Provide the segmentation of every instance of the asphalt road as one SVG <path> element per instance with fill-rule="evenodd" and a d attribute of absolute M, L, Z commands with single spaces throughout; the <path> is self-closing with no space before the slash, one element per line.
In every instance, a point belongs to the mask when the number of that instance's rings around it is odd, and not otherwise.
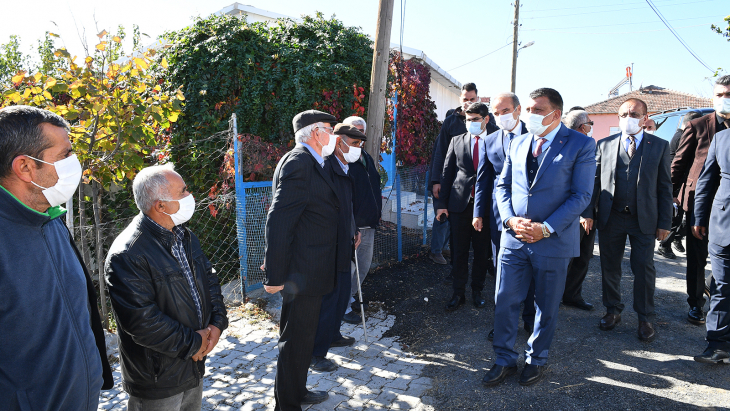
<path fill-rule="evenodd" d="M 419 257 L 369 273 L 362 292 L 369 300 L 382 302 L 388 312 L 396 316 L 396 322 L 387 335 L 395 336 L 410 351 L 435 363 L 425 368 L 424 375 L 433 378 L 435 387 L 428 395 L 434 398 L 433 406 L 438 410 L 492 410 L 496 409 L 565 410 L 666 410 L 670 409 L 707 410 L 730 409 L 730 365 L 707 365 L 694 362 L 691 358 L 706 348 L 704 326 L 696 326 L 685 321 L 688 308 L 685 292 L 685 259 L 682 253 L 676 261 L 656 256 L 657 282 L 655 298 L 657 339 L 651 343 L 640 342 L 636 335 L 638 318 L 632 308 L 633 279 L 628 262 L 629 244 L 623 262 L 622 295 L 625 306 L 621 324 L 611 331 L 600 331 L 597 325 L 605 312 L 601 300 L 601 276 L 597 245 L 584 286 L 583 297 L 597 307 L 592 313 L 561 305 L 559 323 L 551 348 L 548 373 L 544 380 L 531 387 L 523 387 L 518 384 L 519 373 L 496 387 L 482 387 L 481 379 L 494 362 L 494 352 L 487 336 L 494 319 L 494 278 L 488 276 L 485 292 L 489 305 L 483 309 L 474 308 L 467 288 L 467 303 L 455 312 L 447 313 L 444 308 L 452 292 L 443 282 L 451 266 L 438 266 L 425 257 Z M 526 348 L 527 333 L 520 327 L 516 345 L 518 352 Z M 525 362 L 521 354 L 518 364 L 520 372 Z"/>

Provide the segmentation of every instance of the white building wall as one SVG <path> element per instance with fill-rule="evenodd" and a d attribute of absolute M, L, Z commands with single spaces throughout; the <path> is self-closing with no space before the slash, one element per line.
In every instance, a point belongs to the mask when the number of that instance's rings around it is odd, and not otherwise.
<path fill-rule="evenodd" d="M 436 81 L 432 80 L 430 86 L 430 93 L 431 99 L 436 103 L 436 113 L 439 121 L 444 121 L 446 113 L 449 109 L 456 108 L 459 104 L 459 98 L 460 94 L 456 94 L 451 90 L 454 88 L 448 88 Z"/>

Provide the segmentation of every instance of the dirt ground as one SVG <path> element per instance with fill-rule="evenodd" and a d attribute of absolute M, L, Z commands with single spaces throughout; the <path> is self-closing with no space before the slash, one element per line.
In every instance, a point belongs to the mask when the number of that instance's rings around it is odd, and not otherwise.
<path fill-rule="evenodd" d="M 435 363 L 427 367 L 424 374 L 434 379 L 435 388 L 428 394 L 435 399 L 434 407 L 438 410 L 488 410 L 499 409 L 564 410 L 662 410 L 673 409 L 708 410 L 730 409 L 730 366 L 699 364 L 691 359 L 705 349 L 705 327 L 688 324 L 685 288 L 685 256 L 679 252 L 677 261 L 655 256 L 657 283 L 655 298 L 657 339 L 651 343 L 643 343 L 636 338 L 637 318 L 632 308 L 632 276 L 628 260 L 630 249 L 628 245 L 623 264 L 622 295 L 625 306 L 621 324 L 611 331 L 599 331 L 598 324 L 605 311 L 601 301 L 601 277 L 597 245 L 583 289 L 583 297 L 597 308 L 591 312 L 561 306 L 559 324 L 551 347 L 547 377 L 532 387 L 520 387 L 517 374 L 496 387 L 482 387 L 481 379 L 494 362 L 494 352 L 487 336 L 494 320 L 494 278 L 488 275 L 484 295 L 489 304 L 482 310 L 471 305 L 470 292 L 467 288 L 467 303 L 455 312 L 447 313 L 444 308 L 452 293 L 450 286 L 443 282 L 451 267 L 433 264 L 425 255 L 372 271 L 364 282 L 363 293 L 368 300 L 383 303 L 387 311 L 396 316 L 396 322 L 389 332 L 412 352 Z M 516 345 L 518 352 L 526 348 L 527 333 L 520 328 Z M 525 361 L 522 354 L 518 363 L 520 372 Z"/>

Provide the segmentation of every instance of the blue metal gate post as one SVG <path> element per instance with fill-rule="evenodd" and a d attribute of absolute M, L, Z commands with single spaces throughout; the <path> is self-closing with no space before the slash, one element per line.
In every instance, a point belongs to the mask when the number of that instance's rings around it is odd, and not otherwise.
<path fill-rule="evenodd" d="M 428 209 L 428 201 L 429 195 L 428 191 L 429 175 L 429 170 L 427 170 L 426 175 L 424 191 L 424 202 L 423 225 L 423 245 L 425 246 L 427 243 L 427 227 L 428 219 L 427 221 Z"/>
<path fill-rule="evenodd" d="M 246 224 L 246 190 L 239 162 L 240 160 L 240 144 L 238 139 L 236 114 L 232 113 L 234 145 L 235 180 L 237 212 L 236 220 L 238 232 L 239 258 L 240 268 L 240 288 L 242 297 L 244 303 L 246 296 L 246 285 L 248 270 L 247 239 Z"/>

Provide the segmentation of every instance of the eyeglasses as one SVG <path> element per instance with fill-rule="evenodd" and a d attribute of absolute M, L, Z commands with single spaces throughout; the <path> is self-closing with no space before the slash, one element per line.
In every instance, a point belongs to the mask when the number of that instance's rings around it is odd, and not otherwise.
<path fill-rule="evenodd" d="M 319 127 L 319 126 L 316 128 L 323 130 L 329 134 L 332 134 L 333 132 L 333 128 L 331 127 Z"/>
<path fill-rule="evenodd" d="M 340 139 L 347 145 L 351 147 L 363 148 L 364 142 L 363 140 L 353 140 L 353 142 L 352 143 L 348 143 L 344 138 Z"/>
<path fill-rule="evenodd" d="M 594 122 L 592 121 L 588 122 L 582 124 L 585 125 L 587 125 L 585 124 L 592 126 L 594 125 Z"/>
<path fill-rule="evenodd" d="M 633 112 L 631 113 L 627 113 L 619 114 L 619 117 L 622 118 L 630 117 L 632 118 L 639 119 L 643 117 L 644 115 L 639 113 Z"/>

